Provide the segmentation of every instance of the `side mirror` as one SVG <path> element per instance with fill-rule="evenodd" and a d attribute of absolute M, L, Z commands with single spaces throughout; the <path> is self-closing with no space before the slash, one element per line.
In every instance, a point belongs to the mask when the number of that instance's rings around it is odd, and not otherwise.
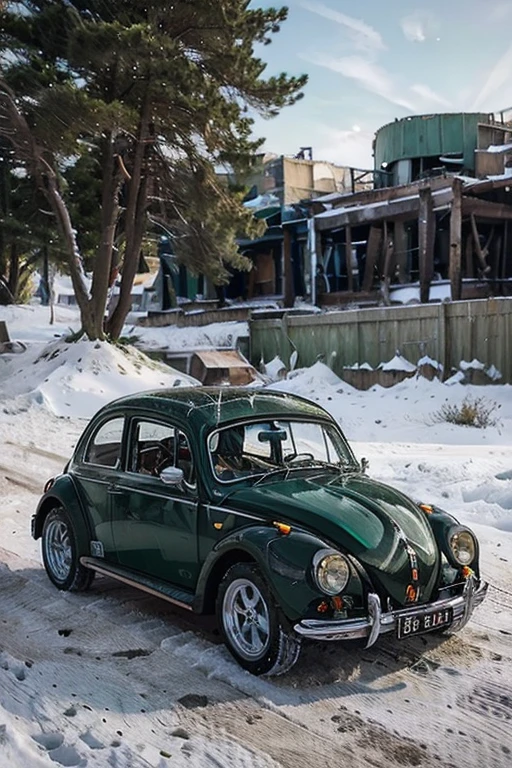
<path fill-rule="evenodd" d="M 184 474 L 182 469 L 174 467 L 168 467 L 163 469 L 159 476 L 163 483 L 167 485 L 178 486 L 183 482 L 184 478 Z"/>
<path fill-rule="evenodd" d="M 362 458 L 361 461 L 361 469 L 363 473 L 367 473 L 366 472 L 369 467 L 369 460 L 366 458 Z"/>

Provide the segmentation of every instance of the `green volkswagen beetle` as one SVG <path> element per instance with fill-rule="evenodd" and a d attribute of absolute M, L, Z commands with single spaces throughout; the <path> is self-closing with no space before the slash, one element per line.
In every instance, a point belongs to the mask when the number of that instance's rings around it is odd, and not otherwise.
<path fill-rule="evenodd" d="M 403 639 L 425 632 L 461 629 L 486 594 L 487 584 L 480 579 L 478 543 L 473 533 L 442 509 L 414 502 L 402 493 L 367 477 L 333 418 L 319 406 L 299 397 L 272 391 L 229 388 L 198 388 L 153 391 L 119 399 L 106 406 L 90 421 L 62 475 L 48 481 L 31 524 L 33 537 L 42 539 L 42 553 L 47 575 L 59 590 L 89 589 L 96 572 L 132 585 L 196 613 L 216 613 L 224 641 L 237 662 L 254 674 L 286 673 L 297 660 L 303 638 L 326 640 L 362 639 L 370 647 L 386 632 Z"/>

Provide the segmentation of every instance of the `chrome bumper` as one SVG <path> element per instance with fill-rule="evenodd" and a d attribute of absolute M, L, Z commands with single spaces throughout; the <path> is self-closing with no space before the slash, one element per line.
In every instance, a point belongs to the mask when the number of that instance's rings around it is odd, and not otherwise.
<path fill-rule="evenodd" d="M 396 630 L 398 617 L 417 617 L 445 609 L 451 608 L 453 612 L 453 619 L 451 624 L 446 626 L 452 631 L 458 631 L 467 623 L 475 607 L 482 602 L 487 592 L 488 584 L 482 581 L 478 582 L 471 576 L 466 582 L 462 594 L 451 598 L 440 600 L 420 606 L 413 606 L 395 611 L 383 613 L 380 600 L 377 594 L 371 592 L 368 597 L 368 616 L 360 619 L 330 620 L 304 619 L 294 626 L 295 632 L 304 637 L 312 639 L 329 641 L 368 638 L 366 647 L 373 645 L 379 636 Z"/>

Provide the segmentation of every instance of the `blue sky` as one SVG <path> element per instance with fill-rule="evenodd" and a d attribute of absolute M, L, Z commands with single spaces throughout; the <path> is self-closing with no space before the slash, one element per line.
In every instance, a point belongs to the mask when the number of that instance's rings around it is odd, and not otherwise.
<path fill-rule="evenodd" d="M 265 149 L 281 154 L 295 154 L 301 146 L 313 146 L 315 158 L 358 167 L 372 167 L 372 139 L 376 129 L 392 120 L 412 114 L 469 111 L 495 112 L 512 106 L 512 0 L 354 0 L 288 0 L 289 18 L 271 44 L 257 52 L 268 63 L 267 74 L 283 71 L 293 74 L 307 73 L 309 77 L 304 99 L 295 106 L 283 110 L 280 116 L 269 121 L 257 120 L 254 133 L 267 138 Z M 259 6 L 280 5 L 259 0 Z"/>

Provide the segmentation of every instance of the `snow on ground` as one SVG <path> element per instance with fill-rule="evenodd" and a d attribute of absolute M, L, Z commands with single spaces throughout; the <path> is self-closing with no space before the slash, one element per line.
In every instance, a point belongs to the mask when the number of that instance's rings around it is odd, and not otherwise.
<path fill-rule="evenodd" d="M 165 348 L 171 352 L 178 352 L 183 350 L 202 349 L 216 347 L 236 348 L 239 337 L 249 336 L 248 323 L 231 321 L 233 322 L 216 323 L 205 326 L 180 328 L 170 326 L 159 328 L 136 326 L 129 326 L 127 333 L 128 338 L 133 338 L 138 347 L 148 350 Z"/>
<path fill-rule="evenodd" d="M 145 361 L 141 354 L 85 342 L 69 346 L 56 337 L 77 328 L 76 309 L 56 307 L 56 325 L 50 326 L 46 307 L 0 307 L 0 319 L 6 319 L 11 337 L 28 345 L 26 353 L 0 357 L 0 598 L 0 768 L 40 768 L 52 766 L 139 768 L 187 765 L 191 768 L 312 768 L 330 766 L 405 766 L 470 768 L 511 766 L 512 671 L 512 387 L 503 385 L 473 387 L 414 378 L 387 390 L 377 386 L 365 393 L 351 388 L 320 362 L 271 386 L 313 399 L 329 410 L 342 426 L 358 457 L 369 457 L 371 474 L 426 502 L 438 503 L 475 529 L 480 537 L 482 568 L 491 585 L 488 596 L 463 633 L 453 637 L 423 636 L 402 644 L 388 638 L 367 651 L 334 643 L 307 645 L 297 666 L 285 677 L 266 681 L 246 674 L 229 658 L 210 620 L 191 617 L 169 605 L 107 579 L 97 578 L 90 593 L 60 593 L 50 584 L 41 565 L 38 544 L 30 538 L 29 523 L 46 479 L 62 468 L 91 413 L 105 401 L 130 391 L 173 385 L 183 376 Z M 496 426 L 480 429 L 450 425 L 435 418 L 443 404 L 460 404 L 467 394 L 495 404 Z M 148 329 L 152 346 L 194 346 L 179 329 Z M 208 328 L 205 343 L 217 344 L 226 329 Z"/>

